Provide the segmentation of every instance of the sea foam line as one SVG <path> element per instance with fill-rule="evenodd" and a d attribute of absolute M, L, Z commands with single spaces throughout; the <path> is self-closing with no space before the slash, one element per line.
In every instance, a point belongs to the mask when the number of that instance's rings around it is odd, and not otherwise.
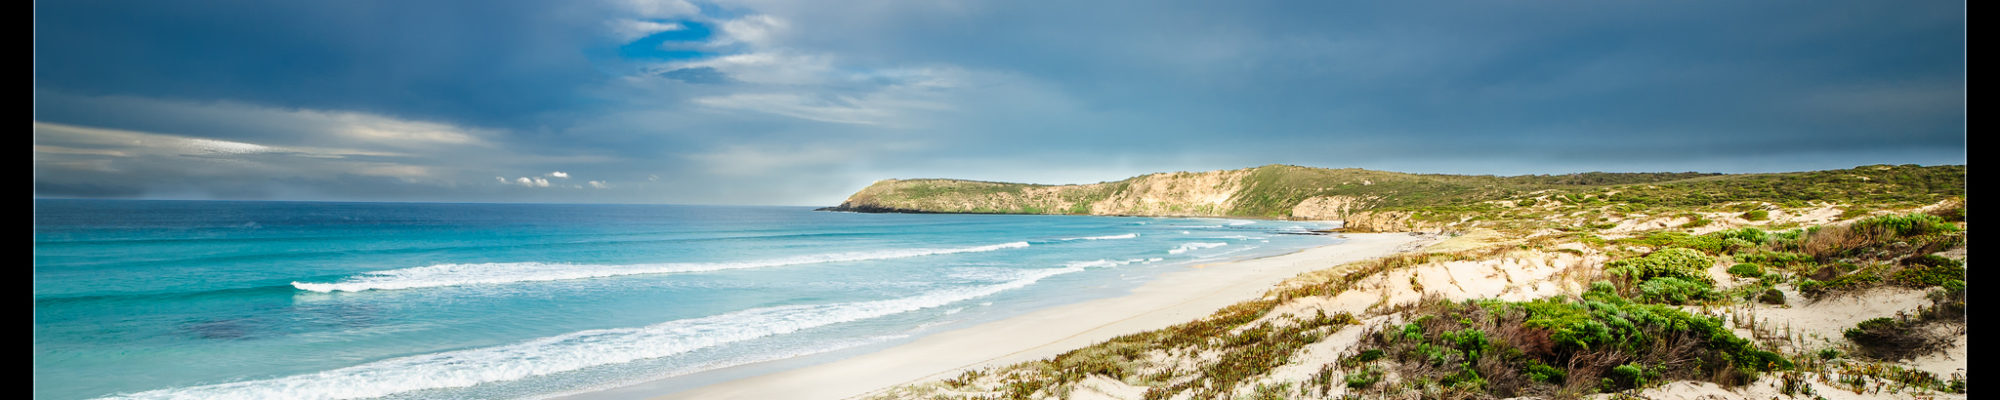
<path fill-rule="evenodd" d="M 588 330 L 500 346 L 434 353 L 383 360 L 344 368 L 271 379 L 149 391 L 111 397 L 135 399 L 282 398 L 309 399 L 339 399 L 377 397 L 419 390 L 466 387 L 674 355 L 704 348 L 836 324 L 943 306 L 1030 285 L 1047 277 L 1082 271 L 1082 266 L 1025 271 L 1021 278 L 997 284 L 931 292 L 915 296 L 884 300 L 814 305 L 794 305 L 751 309 L 705 317 L 671 321 L 644 327 Z"/>
<path fill-rule="evenodd" d="M 1090 261 L 1082 261 L 1066 263 L 1065 267 L 1082 268 L 1107 268 L 1120 266 L 1137 263 L 1150 263 L 1160 261 L 1164 259 L 1155 257 L 1156 258 L 1136 258 L 1117 261 L 1105 259 L 1094 260 Z"/>
<path fill-rule="evenodd" d="M 1192 250 L 1226 246 L 1228 243 L 1218 242 L 1191 242 L 1182 244 L 1173 249 L 1169 250 L 1169 254 L 1180 254 Z"/>
<path fill-rule="evenodd" d="M 1127 234 L 1117 235 L 1097 236 L 1085 237 L 1069 238 L 1059 239 L 1063 241 L 1084 240 L 1104 240 L 1127 239 L 1137 238 L 1140 235 L 1136 233 L 1128 233 Z"/>
<path fill-rule="evenodd" d="M 1013 242 L 984 246 L 937 249 L 901 249 L 809 255 L 755 261 L 712 263 L 670 263 L 611 265 L 528 262 L 500 263 L 447 264 L 369 272 L 331 283 L 291 282 L 292 287 L 302 290 L 325 293 L 340 291 L 393 290 L 483 284 L 501 284 L 596 278 L 631 275 L 696 272 L 809 264 L 877 260 L 935 255 L 991 251 L 1028 247 L 1028 242 Z"/>

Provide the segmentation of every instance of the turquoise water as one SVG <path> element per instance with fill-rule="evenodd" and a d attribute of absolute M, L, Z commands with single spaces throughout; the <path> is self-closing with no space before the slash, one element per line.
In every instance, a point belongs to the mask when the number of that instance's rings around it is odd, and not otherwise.
<path fill-rule="evenodd" d="M 865 214 L 821 212 L 799 207 L 70 200 L 35 200 L 35 398 L 521 398 L 601 389 L 736 365 L 895 342 L 1044 307 L 1121 294 L 1154 276 L 1193 263 L 1278 254 L 1332 242 L 1329 237 L 1293 234 L 1321 226 L 1300 222 L 1055 216 Z"/>

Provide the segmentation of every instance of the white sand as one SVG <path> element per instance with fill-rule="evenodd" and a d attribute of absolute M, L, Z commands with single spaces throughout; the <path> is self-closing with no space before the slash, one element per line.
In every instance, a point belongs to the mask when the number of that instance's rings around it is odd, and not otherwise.
<path fill-rule="evenodd" d="M 882 351 L 809 367 L 737 380 L 666 395 L 665 399 L 766 398 L 803 399 L 839 399 L 861 396 L 897 385 L 950 376 L 968 368 L 1003 365 L 1044 358 L 1121 335 L 1162 328 L 1197 319 L 1234 303 L 1257 298 L 1283 280 L 1305 272 L 1392 254 L 1420 238 L 1404 233 L 1346 234 L 1347 241 L 1280 256 L 1209 265 L 1167 274 L 1125 296 L 1062 306 L 964 329 L 936 334 Z M 1109 397 L 1128 395 L 1115 385 L 1104 384 L 1099 390 Z"/>

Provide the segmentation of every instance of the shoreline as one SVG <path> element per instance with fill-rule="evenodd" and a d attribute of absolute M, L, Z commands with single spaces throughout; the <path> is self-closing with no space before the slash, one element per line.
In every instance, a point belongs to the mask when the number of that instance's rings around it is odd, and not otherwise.
<path fill-rule="evenodd" d="M 1167 273 L 1121 296 L 1064 305 L 928 336 L 881 350 L 799 368 L 729 380 L 675 392 L 644 396 L 653 399 L 756 398 L 839 399 L 862 397 L 897 386 L 947 376 L 969 368 L 1005 365 L 1049 357 L 1118 336 L 1162 328 L 1207 316 L 1224 307 L 1260 296 L 1277 284 L 1302 273 L 1403 252 L 1423 238 L 1406 233 L 1347 233 L 1344 241 L 1274 256 L 1192 266 L 1184 270 Z M 622 391 L 647 384 L 641 384 L 569 395 L 579 397 Z M 723 371 L 782 361 L 775 360 L 716 370 Z"/>

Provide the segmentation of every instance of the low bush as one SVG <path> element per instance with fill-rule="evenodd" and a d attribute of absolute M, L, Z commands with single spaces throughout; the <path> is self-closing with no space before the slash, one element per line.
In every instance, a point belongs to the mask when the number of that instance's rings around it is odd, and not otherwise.
<path fill-rule="evenodd" d="M 1711 301 L 1720 299 L 1720 295 L 1714 291 L 1712 286 L 1698 281 L 1693 281 L 1672 277 L 1660 277 L 1647 280 L 1639 286 L 1640 295 L 1638 299 L 1644 302 L 1680 305 L 1689 303 Z"/>
<path fill-rule="evenodd" d="M 1815 259 L 1809 255 L 1789 252 L 1769 251 L 1763 251 L 1755 253 L 1740 253 L 1733 256 L 1739 262 L 1776 266 L 1809 265 L 1815 263 Z"/>
<path fill-rule="evenodd" d="M 1746 263 L 1739 263 L 1728 268 L 1727 272 L 1732 275 L 1739 277 L 1750 278 L 1756 278 L 1764 275 L 1763 269 L 1756 264 Z"/>
<path fill-rule="evenodd" d="M 1666 231 L 1657 231 L 1642 237 L 1619 240 L 1619 242 L 1646 246 L 1658 249 L 1679 248 L 1696 250 L 1705 253 L 1716 254 L 1722 252 L 1725 248 L 1725 239 L 1718 235 L 1692 235 L 1684 232 Z"/>
<path fill-rule="evenodd" d="M 1372 367 L 1367 367 L 1355 373 L 1348 374 L 1345 380 L 1346 387 L 1357 389 L 1362 389 L 1373 385 L 1382 379 L 1383 374 L 1379 369 Z"/>
<path fill-rule="evenodd" d="M 1789 359 L 1754 347 L 1750 341 L 1734 336 L 1721 319 L 1692 314 L 1673 306 L 1640 303 L 1618 296 L 1610 282 L 1597 282 L 1582 300 L 1546 299 L 1523 302 L 1488 300 L 1458 302 L 1427 300 L 1412 307 L 1410 323 L 1377 326 L 1372 334 L 1364 335 L 1360 349 L 1385 351 L 1383 359 L 1406 379 L 1402 387 L 1420 388 L 1432 383 L 1448 397 L 1568 397 L 1593 391 L 1624 389 L 1668 379 L 1710 380 L 1729 385 L 1746 383 L 1760 372 L 1793 367 Z M 1365 371 L 1349 367 L 1351 376 L 1367 376 Z M 1655 279 L 1692 284 L 1675 278 Z"/>
<path fill-rule="evenodd" d="M 1780 305 L 1785 304 L 1786 299 L 1782 292 L 1774 288 L 1764 290 L 1757 300 L 1766 304 Z"/>
<path fill-rule="evenodd" d="M 1863 354 L 1873 358 L 1891 361 L 1907 359 L 1934 350 L 1944 343 L 1944 339 L 1925 330 L 1915 321 L 1884 317 L 1866 320 L 1843 332 L 1843 336 L 1857 344 Z"/>
<path fill-rule="evenodd" d="M 1917 288 L 1946 286 L 1957 280 L 1959 286 L 1963 286 L 1963 280 L 1967 275 L 1962 262 L 1934 255 L 1924 255 L 1905 259 L 1903 268 L 1892 275 L 1890 280 L 1902 286 Z"/>
<path fill-rule="evenodd" d="M 1746 220 L 1753 221 L 1763 221 L 1769 219 L 1769 213 L 1765 210 L 1753 210 L 1741 214 L 1741 217 Z"/>
<path fill-rule="evenodd" d="M 1921 214 L 1909 214 L 1905 215 L 1890 215 L 1868 218 L 1857 221 L 1850 226 L 1854 229 L 1878 235 L 1892 235 L 1897 238 L 1909 238 L 1956 232 L 1961 230 L 1937 215 Z"/>
<path fill-rule="evenodd" d="M 1810 279 L 1802 280 L 1797 286 L 1801 293 L 1816 298 L 1832 294 L 1845 293 L 1876 286 L 1884 280 L 1871 270 L 1864 270 L 1840 276 L 1826 281 L 1818 281 Z"/>
<path fill-rule="evenodd" d="M 1701 283 L 1713 287 L 1713 279 L 1708 276 L 1706 269 L 1712 265 L 1713 259 L 1696 250 L 1684 248 L 1670 248 L 1653 252 L 1643 257 L 1624 259 L 1606 263 L 1606 273 L 1617 279 L 1617 283 L 1628 293 L 1643 282 L 1656 278 L 1668 277 Z"/>

